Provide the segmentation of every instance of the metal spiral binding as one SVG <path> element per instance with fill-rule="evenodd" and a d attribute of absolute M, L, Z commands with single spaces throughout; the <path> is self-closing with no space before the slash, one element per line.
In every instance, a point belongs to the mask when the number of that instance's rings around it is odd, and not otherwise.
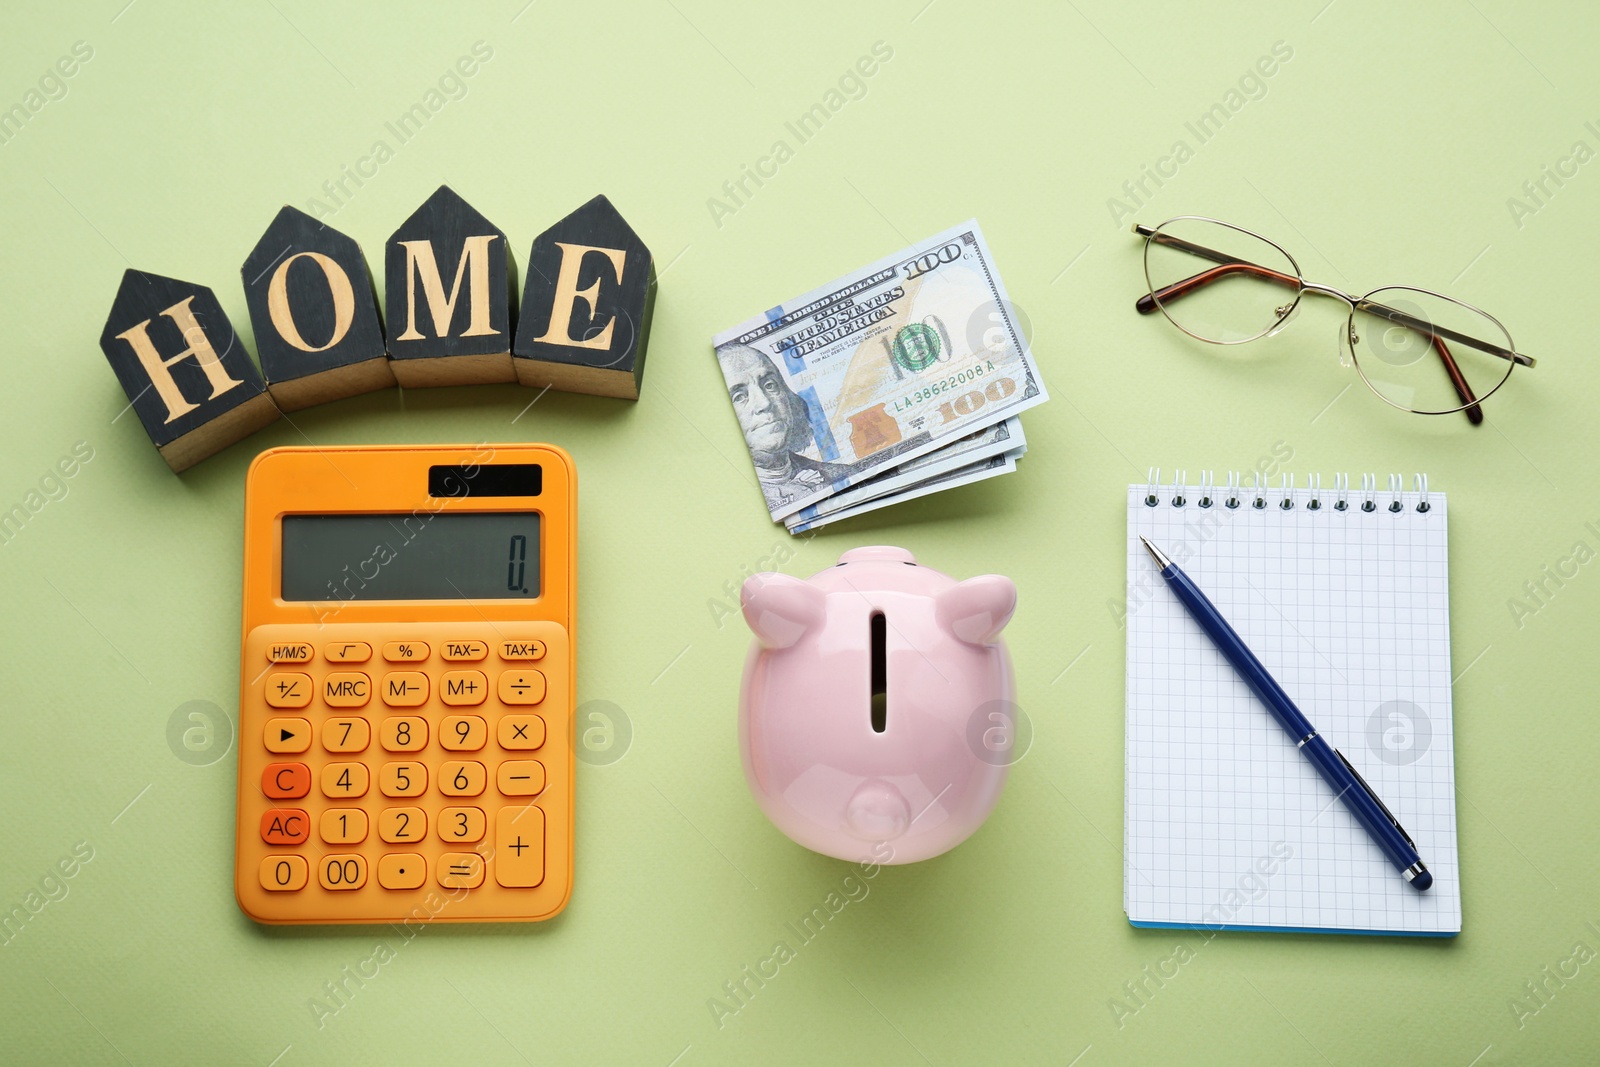
<path fill-rule="evenodd" d="M 1416 511 L 1420 513 L 1426 513 L 1432 509 L 1428 499 L 1428 486 L 1426 474 L 1419 472 L 1414 475 L 1415 491 L 1419 498 Z"/>
<path fill-rule="evenodd" d="M 1210 469 L 1202 472 L 1201 483 L 1201 494 L 1198 504 L 1203 509 L 1209 509 L 1212 505 L 1211 491 L 1213 487 L 1213 473 Z"/>
<path fill-rule="evenodd" d="M 1377 474 L 1362 474 L 1358 499 L 1360 512 L 1371 513 L 1379 511 Z M 1218 489 L 1213 470 L 1205 470 L 1200 473 L 1196 505 L 1203 509 L 1211 509 L 1217 502 Z M 1389 500 L 1383 510 L 1396 515 L 1405 512 L 1404 475 L 1391 472 L 1388 487 Z M 1334 474 L 1332 509 L 1339 512 L 1350 511 L 1351 486 L 1349 473 Z M 1276 506 L 1284 512 L 1292 511 L 1296 506 L 1296 478 L 1292 473 L 1283 472 Z M 1226 493 L 1221 498 L 1222 505 L 1232 511 L 1241 508 L 1242 475 L 1237 471 L 1228 471 Z M 1253 487 L 1248 499 L 1253 510 L 1266 510 L 1270 491 L 1264 475 L 1260 470 L 1253 472 Z M 1170 485 L 1170 507 L 1183 508 L 1190 502 L 1183 492 L 1189 488 L 1186 470 L 1176 469 Z M 1159 507 L 1162 488 L 1161 468 L 1149 468 L 1143 501 L 1147 507 Z M 1308 474 L 1306 511 L 1321 511 L 1324 506 L 1321 474 Z M 1414 475 L 1415 512 L 1426 514 L 1431 511 L 1427 475 L 1419 472 Z"/>
<path fill-rule="evenodd" d="M 1160 468 L 1150 468 L 1148 474 L 1147 494 L 1143 502 L 1149 507 L 1155 507 L 1158 503 L 1157 490 L 1160 472 Z"/>
<path fill-rule="evenodd" d="M 1338 498 L 1334 505 L 1335 509 L 1342 512 L 1348 509 L 1348 502 L 1349 478 L 1347 473 L 1340 473 L 1335 476 L 1335 492 Z"/>
<path fill-rule="evenodd" d="M 1307 504 L 1307 510 L 1314 511 L 1319 510 L 1321 506 L 1319 498 L 1320 488 L 1320 474 L 1313 474 L 1309 476 L 1309 484 L 1310 498 Z"/>
<path fill-rule="evenodd" d="M 1181 491 L 1186 481 L 1186 471 L 1182 470 L 1176 470 L 1173 485 L 1173 495 L 1171 503 L 1174 508 L 1181 508 L 1185 505 L 1186 501 Z"/>
<path fill-rule="evenodd" d="M 1403 476 L 1397 473 L 1390 473 L 1390 492 L 1393 498 L 1388 508 L 1388 512 L 1395 513 L 1403 512 L 1403 504 L 1400 498 L 1403 494 Z"/>
<path fill-rule="evenodd" d="M 1240 482 L 1238 471 L 1229 471 L 1228 486 L 1229 495 L 1225 502 L 1225 506 L 1231 509 L 1236 509 L 1241 505 L 1237 495 Z"/>
<path fill-rule="evenodd" d="M 1376 475 L 1371 473 L 1362 475 L 1362 494 L 1366 499 L 1362 502 L 1361 511 L 1370 513 L 1376 510 L 1376 503 L 1374 499 L 1377 489 L 1377 482 Z"/>
<path fill-rule="evenodd" d="M 1266 504 L 1264 494 L 1265 490 L 1264 477 L 1261 471 L 1257 470 L 1255 473 L 1255 489 L 1256 495 L 1252 505 L 1255 509 L 1260 510 L 1265 508 Z"/>
<path fill-rule="evenodd" d="M 1279 503 L 1280 509 L 1285 511 L 1292 510 L 1294 506 L 1293 498 L 1294 484 L 1294 479 L 1292 474 L 1286 472 L 1282 475 L 1284 496 Z"/>

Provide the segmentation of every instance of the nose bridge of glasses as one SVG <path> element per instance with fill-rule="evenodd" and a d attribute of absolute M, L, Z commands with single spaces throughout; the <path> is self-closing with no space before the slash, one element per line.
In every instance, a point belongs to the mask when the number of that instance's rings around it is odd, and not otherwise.
<path fill-rule="evenodd" d="M 1302 292 L 1314 294 L 1332 298 L 1343 303 L 1353 310 L 1357 307 L 1357 298 L 1331 286 L 1302 280 L 1301 285 Z"/>

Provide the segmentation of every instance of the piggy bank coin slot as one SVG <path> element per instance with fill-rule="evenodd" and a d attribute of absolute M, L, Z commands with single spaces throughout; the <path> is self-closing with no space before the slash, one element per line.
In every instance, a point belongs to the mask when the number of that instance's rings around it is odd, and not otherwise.
<path fill-rule="evenodd" d="M 874 732 L 882 734 L 886 727 L 887 699 L 886 660 L 886 619 L 882 611 L 875 611 L 870 617 L 871 687 L 871 725 Z"/>

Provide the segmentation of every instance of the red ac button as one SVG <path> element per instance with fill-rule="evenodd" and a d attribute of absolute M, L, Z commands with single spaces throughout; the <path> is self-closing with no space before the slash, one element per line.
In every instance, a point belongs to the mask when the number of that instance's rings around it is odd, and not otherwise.
<path fill-rule="evenodd" d="M 306 842 L 309 832 L 309 823 L 306 812 L 300 809 L 282 808 L 272 808 L 263 813 L 260 826 L 262 839 L 268 844 L 281 845 L 293 845 Z"/>

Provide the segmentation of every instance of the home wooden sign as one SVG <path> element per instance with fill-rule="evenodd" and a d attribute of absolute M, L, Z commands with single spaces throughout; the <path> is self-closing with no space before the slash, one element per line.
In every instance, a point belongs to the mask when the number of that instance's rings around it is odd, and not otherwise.
<path fill-rule="evenodd" d="M 628 399 L 639 397 L 656 286 L 652 254 L 605 196 L 596 196 L 533 240 L 518 318 L 516 266 L 505 235 L 447 186 L 441 186 L 390 237 L 384 248 L 385 297 L 382 317 L 369 264 L 355 240 L 289 205 L 280 210 L 240 269 L 246 303 L 260 358 L 259 373 L 210 288 L 131 269 L 125 272 L 101 338 L 101 347 L 152 441 L 177 473 L 290 412 L 374 390 L 501 382 Z"/>

